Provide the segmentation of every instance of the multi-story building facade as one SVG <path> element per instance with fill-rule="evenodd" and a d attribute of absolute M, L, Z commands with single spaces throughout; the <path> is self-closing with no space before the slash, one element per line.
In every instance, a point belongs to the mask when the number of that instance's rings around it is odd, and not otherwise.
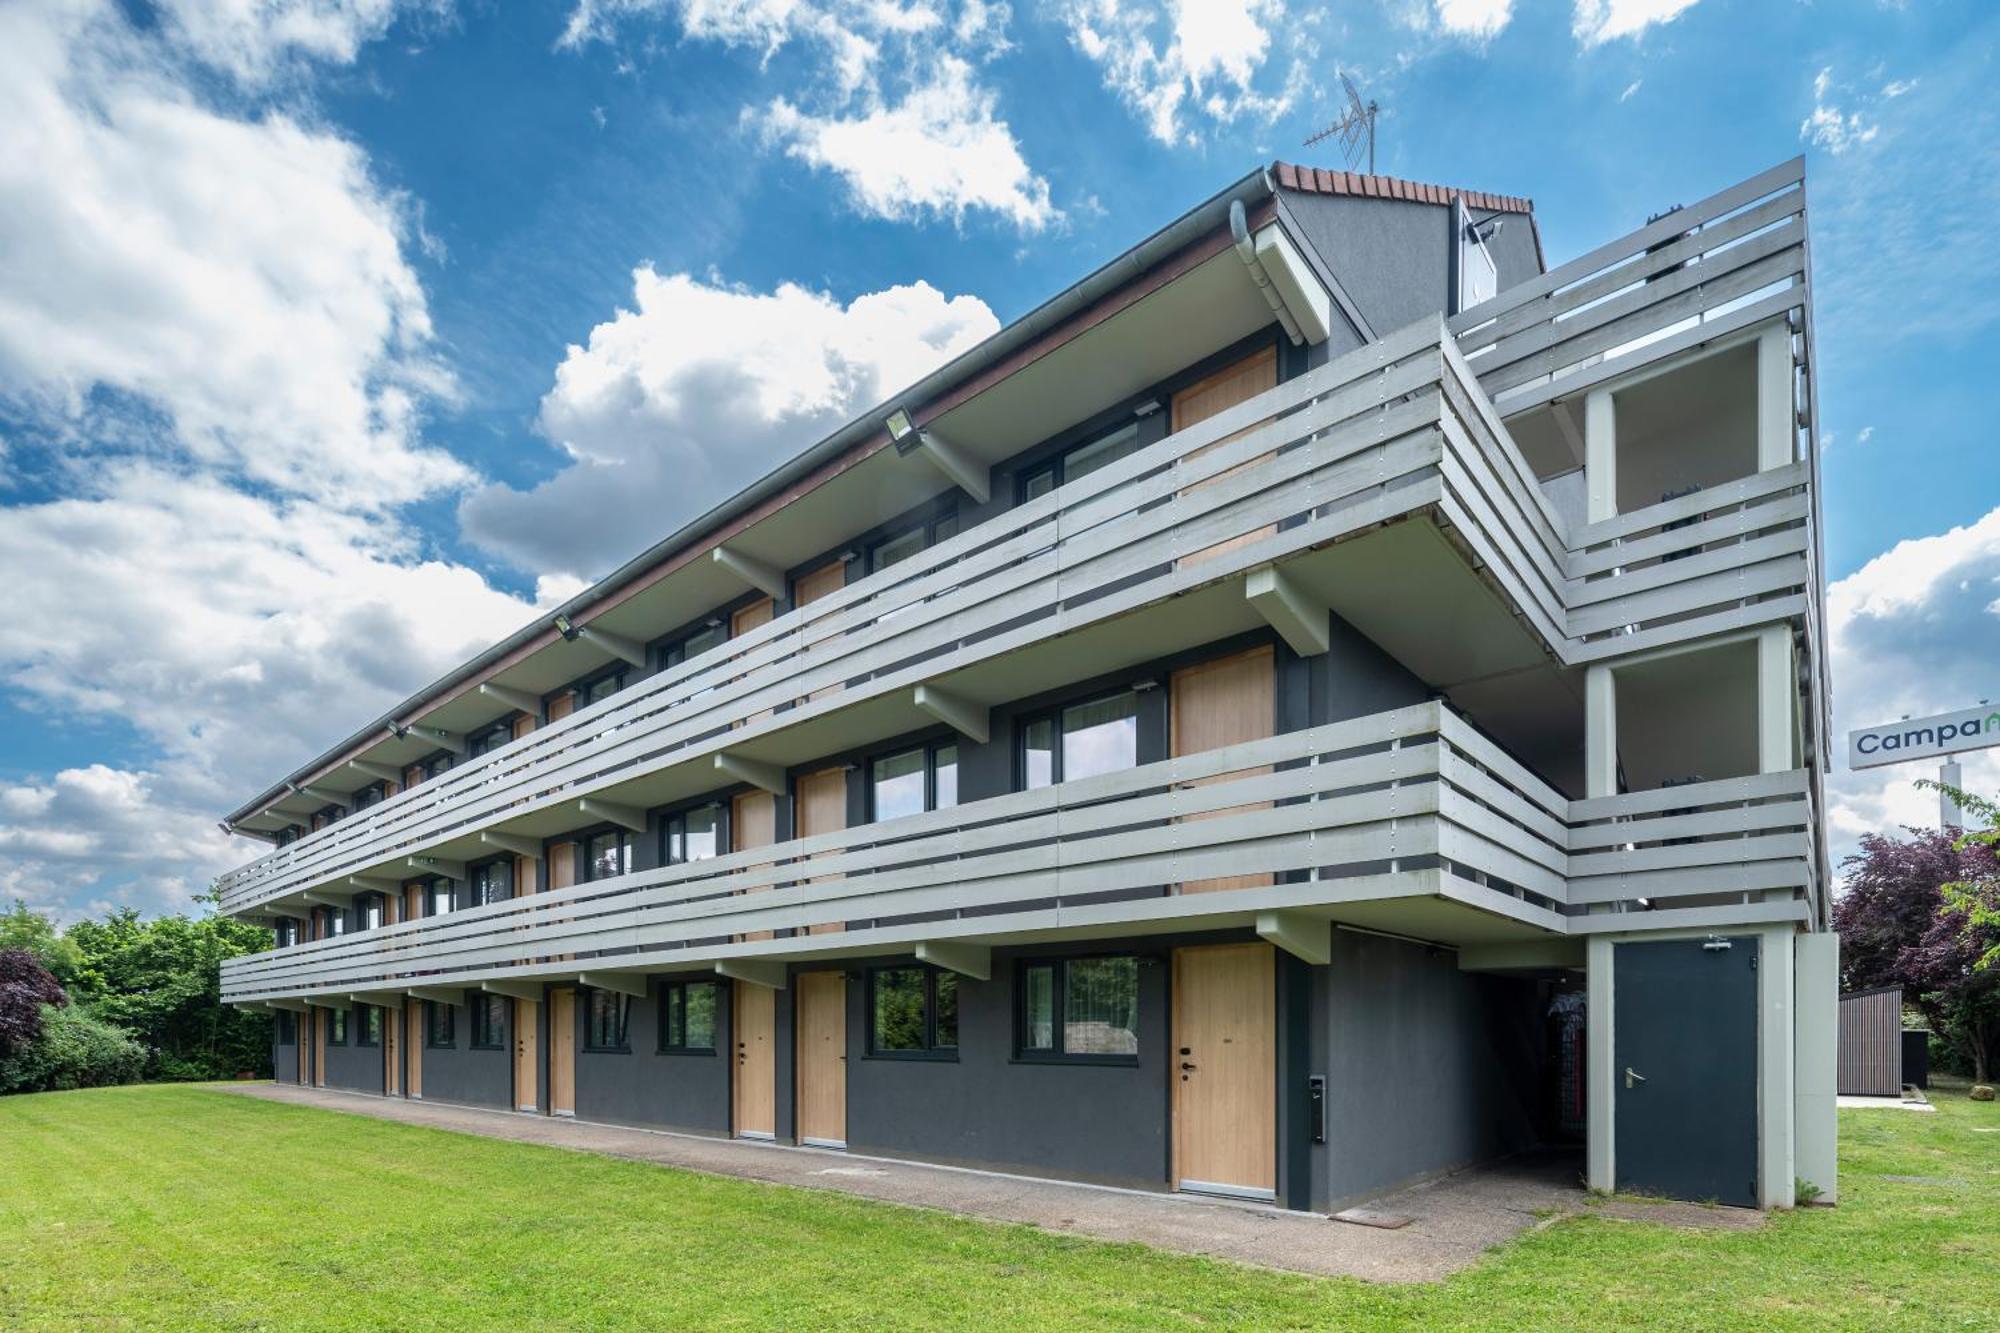
<path fill-rule="evenodd" d="M 1591 1184 L 1782 1207 L 1802 1179 L 1831 1195 L 1833 960 L 1819 811 L 1827 721 L 1805 184 L 1794 161 L 1546 272 L 1527 200 L 1280 164 L 1249 174 L 1097 272 L 426 689 L 232 814 L 227 826 L 278 846 L 220 881 L 224 910 L 274 924 L 278 947 L 226 966 L 226 999 L 272 1009 L 280 1080 L 1322 1209 L 1532 1144 L 1573 1143 Z"/>

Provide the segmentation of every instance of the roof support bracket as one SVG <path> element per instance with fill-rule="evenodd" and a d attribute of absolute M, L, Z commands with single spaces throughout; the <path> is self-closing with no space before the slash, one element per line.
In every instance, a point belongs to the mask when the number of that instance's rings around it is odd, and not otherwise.
<path fill-rule="evenodd" d="M 325 788 L 307 784 L 293 784 L 292 789 L 295 793 L 326 804 L 345 806 L 352 799 L 351 794 L 337 793 Z"/>
<path fill-rule="evenodd" d="M 1327 920 L 1292 911 L 1274 910 L 1259 912 L 1256 919 L 1256 933 L 1264 940 L 1310 964 L 1327 966 L 1331 961 L 1331 923 Z"/>
<path fill-rule="evenodd" d="M 514 687 L 482 682 L 477 689 L 480 694 L 514 709 L 538 717 L 541 711 L 542 703 L 540 696 Z"/>
<path fill-rule="evenodd" d="M 648 664 L 648 656 L 643 645 L 628 637 L 587 625 L 576 626 L 576 634 L 583 639 L 636 667 L 645 668 Z"/>
<path fill-rule="evenodd" d="M 373 876 L 357 875 L 347 877 L 347 883 L 359 891 L 389 894 L 397 892 L 402 887 L 398 880 Z"/>
<path fill-rule="evenodd" d="M 916 706 L 975 742 L 986 743 L 990 737 L 989 709 L 935 685 L 919 684 L 914 688 L 914 702 Z"/>
<path fill-rule="evenodd" d="M 303 999 L 283 998 L 268 998 L 260 1002 L 271 1010 L 282 1010 L 298 1013 L 306 1012 L 310 1006 Z"/>
<path fill-rule="evenodd" d="M 990 469 L 955 445 L 929 430 L 919 430 L 916 452 L 921 452 L 951 481 L 980 504 L 986 504 L 991 498 Z"/>
<path fill-rule="evenodd" d="M 714 755 L 714 766 L 718 772 L 740 781 L 745 782 L 777 795 L 787 794 L 788 786 L 784 769 L 778 765 L 753 759 L 730 751 Z"/>
<path fill-rule="evenodd" d="M 648 979 L 646 974 L 625 972 L 583 972 L 579 979 L 579 985 L 590 989 L 607 991 L 643 999 L 648 993 Z"/>
<path fill-rule="evenodd" d="M 307 902 L 327 906 L 344 908 L 352 904 L 352 895 L 323 888 L 321 889 L 302 892 L 300 896 Z"/>
<path fill-rule="evenodd" d="M 459 757 L 465 757 L 469 751 L 468 743 L 462 734 L 423 724 L 411 724 L 406 729 L 410 736 L 430 741 Z"/>
<path fill-rule="evenodd" d="M 510 980 L 490 980 L 481 983 L 481 988 L 484 992 L 503 995 L 536 1003 L 540 1003 L 543 999 L 544 989 L 542 981 Z"/>
<path fill-rule="evenodd" d="M 421 855 L 408 857 L 408 862 L 412 869 L 423 874 L 435 875 L 456 880 L 463 881 L 468 878 L 467 867 L 463 861 Z"/>
<path fill-rule="evenodd" d="M 919 960 L 943 969 L 982 981 L 990 980 L 992 973 L 990 946 L 957 942 L 935 941 L 919 941 L 915 947 L 915 955 Z"/>
<path fill-rule="evenodd" d="M 304 1003 L 309 1007 L 333 1010 L 344 1010 L 348 1008 L 350 1003 L 347 997 L 343 995 L 317 995 L 305 997 Z"/>
<path fill-rule="evenodd" d="M 365 991 L 351 993 L 346 997 L 350 1002 L 400 1011 L 404 1006 L 405 998 L 401 992 L 391 991 Z"/>
<path fill-rule="evenodd" d="M 714 966 L 718 976 L 781 991 L 786 986 L 787 974 L 786 964 L 779 962 L 745 959 L 717 961 Z"/>
<path fill-rule="evenodd" d="M 1274 566 L 1265 566 L 1251 571 L 1245 576 L 1245 598 L 1299 656 L 1314 656 L 1328 652 L 1331 642 L 1330 609 L 1300 588 L 1294 579 Z"/>
<path fill-rule="evenodd" d="M 592 798 L 583 798 L 578 801 L 578 810 L 583 815 L 616 824 L 635 832 L 644 833 L 648 827 L 644 810 L 629 805 Z"/>
<path fill-rule="evenodd" d="M 518 856 L 539 859 L 545 854 L 541 840 L 523 835 L 492 831 L 485 831 L 480 834 L 480 839 L 483 844 L 506 851 Z"/>
<path fill-rule="evenodd" d="M 403 776 L 402 771 L 394 766 L 361 759 L 350 759 L 348 763 L 350 767 L 364 775 L 383 782 L 401 784 Z"/>
<path fill-rule="evenodd" d="M 276 916 L 294 920 L 306 919 L 309 915 L 309 909 L 288 904 L 273 902 L 262 905 L 256 910 L 267 916 Z"/>
<path fill-rule="evenodd" d="M 762 561 L 738 551 L 726 545 L 718 545 L 711 551 L 714 563 L 728 570 L 773 598 L 781 601 L 787 596 L 787 586 L 783 573 Z"/>
<path fill-rule="evenodd" d="M 465 989 L 456 987 L 418 986 L 413 985 L 407 988 L 409 994 L 412 999 L 457 1006 L 465 1003 Z"/>

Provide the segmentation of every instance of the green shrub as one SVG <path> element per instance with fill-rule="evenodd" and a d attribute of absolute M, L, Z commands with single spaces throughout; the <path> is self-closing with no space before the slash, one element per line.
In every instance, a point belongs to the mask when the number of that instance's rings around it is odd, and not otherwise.
<path fill-rule="evenodd" d="M 74 1007 L 44 1006 L 41 1032 L 35 1041 L 0 1060 L 0 1092 L 28 1092 L 62 1090 L 137 1082 L 146 1064 L 147 1051 L 122 1029 Z"/>

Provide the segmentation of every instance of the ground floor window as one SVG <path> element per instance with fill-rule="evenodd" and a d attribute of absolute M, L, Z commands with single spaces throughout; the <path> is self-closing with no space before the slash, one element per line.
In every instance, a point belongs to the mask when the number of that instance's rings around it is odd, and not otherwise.
<path fill-rule="evenodd" d="M 601 1051 L 627 1051 L 626 1023 L 628 1008 L 626 996 L 612 991 L 594 990 L 589 992 L 586 1020 L 586 1049 Z"/>
<path fill-rule="evenodd" d="M 276 1039 L 278 1044 L 287 1046 L 295 1044 L 296 1038 L 295 1016 L 291 1011 L 281 1010 L 276 1013 Z"/>
<path fill-rule="evenodd" d="M 1023 963 L 1019 971 L 1017 1049 L 1022 1056 L 1041 1059 L 1136 1060 L 1138 1049 L 1138 960 L 1130 955 Z"/>
<path fill-rule="evenodd" d="M 371 1005 L 356 1006 L 356 1032 L 355 1045 L 363 1047 L 375 1047 L 380 1045 L 382 1033 L 382 1010 L 378 1007 Z"/>
<path fill-rule="evenodd" d="M 454 1021 L 454 1009 L 452 1005 L 435 1002 L 426 1002 L 426 1038 L 428 1046 L 434 1048 L 452 1048 L 455 1044 Z"/>
<path fill-rule="evenodd" d="M 881 1056 L 955 1056 L 958 1046 L 958 975 L 919 965 L 872 968 L 869 975 L 870 1054 Z"/>
<path fill-rule="evenodd" d="M 328 1043 L 332 1045 L 344 1045 L 348 1043 L 349 1021 L 349 1011 L 343 1009 L 327 1010 L 328 1020 Z"/>
<path fill-rule="evenodd" d="M 476 1049 L 505 1049 L 508 997 L 488 993 L 472 1001 L 472 1047 Z"/>
<path fill-rule="evenodd" d="M 706 981 L 687 981 L 665 984 L 662 989 L 659 1049 L 664 1053 L 715 1053 L 717 1039 L 717 1018 L 720 988 L 717 983 Z"/>

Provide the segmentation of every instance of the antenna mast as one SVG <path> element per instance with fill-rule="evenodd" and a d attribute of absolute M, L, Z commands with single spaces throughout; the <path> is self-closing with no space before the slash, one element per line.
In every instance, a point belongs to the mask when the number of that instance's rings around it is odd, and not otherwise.
<path fill-rule="evenodd" d="M 1337 136 L 1349 170 L 1357 169 L 1365 149 L 1368 174 L 1375 175 L 1376 122 L 1380 106 L 1373 100 L 1364 102 L 1354 82 L 1342 71 L 1340 78 L 1347 97 L 1347 108 L 1341 119 L 1305 139 L 1304 146 L 1309 147 L 1326 139 Z"/>

